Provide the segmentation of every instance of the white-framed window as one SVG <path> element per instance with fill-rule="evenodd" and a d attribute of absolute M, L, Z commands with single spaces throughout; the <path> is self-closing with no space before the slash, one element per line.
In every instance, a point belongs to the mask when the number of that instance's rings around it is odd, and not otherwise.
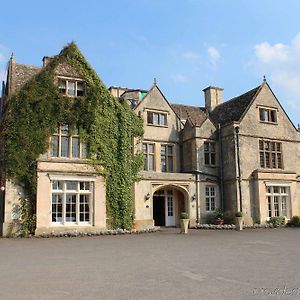
<path fill-rule="evenodd" d="M 268 217 L 272 217 L 283 216 L 287 218 L 291 217 L 290 216 L 289 212 L 290 198 L 289 194 L 290 188 L 287 186 L 267 186 L 266 189 L 267 205 L 268 213 Z"/>
<path fill-rule="evenodd" d="M 62 94 L 64 94 L 71 97 L 79 97 L 84 96 L 85 92 L 85 84 L 84 82 L 79 80 L 69 79 L 59 78 L 59 92 Z"/>
<path fill-rule="evenodd" d="M 155 144 L 151 143 L 143 143 L 143 147 L 144 165 L 144 170 L 147 171 L 154 171 L 155 169 Z"/>
<path fill-rule="evenodd" d="M 216 165 L 216 146 L 215 142 L 204 142 L 204 161 L 205 165 L 209 165 L 214 166 Z"/>
<path fill-rule="evenodd" d="M 167 125 L 167 113 L 158 112 L 148 111 L 147 112 L 147 124 L 153 125 L 166 127 Z"/>
<path fill-rule="evenodd" d="M 77 225 L 86 224 L 91 224 L 92 220 L 92 212 L 93 190 L 93 182 L 87 181 L 65 180 L 51 180 L 51 220 L 52 224 L 68 225 L 71 224 Z"/>
<path fill-rule="evenodd" d="M 55 132 L 51 137 L 50 145 L 50 153 L 51 157 L 70 158 L 87 158 L 87 149 L 86 144 L 80 141 L 79 133 L 77 128 L 75 128 L 71 131 L 68 125 L 65 124 L 58 127 Z"/>
<path fill-rule="evenodd" d="M 174 156 L 173 151 L 174 153 L 174 146 L 172 145 L 168 145 L 161 145 L 161 171 L 164 172 L 173 172 L 174 170 Z"/>
<path fill-rule="evenodd" d="M 262 140 L 259 140 L 259 145 L 260 163 L 260 167 L 264 168 L 283 169 L 282 156 L 282 143 L 278 142 Z"/>
<path fill-rule="evenodd" d="M 216 207 L 216 190 L 215 186 L 206 186 L 205 189 L 205 201 L 206 211 L 215 211 Z"/>
<path fill-rule="evenodd" d="M 260 107 L 259 110 L 259 117 L 261 122 L 263 122 L 277 124 L 277 110 L 275 109 L 270 108 L 266 108 Z"/>

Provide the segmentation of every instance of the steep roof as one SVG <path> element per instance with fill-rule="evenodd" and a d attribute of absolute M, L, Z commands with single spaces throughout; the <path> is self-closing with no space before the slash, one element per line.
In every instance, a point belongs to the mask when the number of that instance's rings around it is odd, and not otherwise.
<path fill-rule="evenodd" d="M 17 63 L 13 66 L 15 67 L 14 77 L 14 82 L 16 91 L 20 90 L 23 85 L 28 81 L 41 70 L 41 68 L 23 64 L 17 64 Z"/>
<path fill-rule="evenodd" d="M 176 113 L 180 118 L 181 119 L 185 119 L 185 120 L 189 119 L 194 126 L 201 126 L 207 118 L 208 117 L 206 113 L 204 108 L 179 104 L 171 104 L 172 107 Z"/>
<path fill-rule="evenodd" d="M 212 111 L 210 115 L 212 120 L 217 124 L 219 124 L 218 123 L 222 125 L 236 121 L 236 122 L 239 121 L 250 104 L 252 100 L 258 91 L 260 89 L 261 85 L 239 96 L 225 102 L 219 105 Z"/>

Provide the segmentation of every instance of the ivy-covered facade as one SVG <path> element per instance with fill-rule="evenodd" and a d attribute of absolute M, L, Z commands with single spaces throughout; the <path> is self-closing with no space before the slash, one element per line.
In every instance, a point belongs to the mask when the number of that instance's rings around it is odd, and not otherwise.
<path fill-rule="evenodd" d="M 142 156 L 138 153 L 132 153 L 131 145 L 132 139 L 140 139 L 143 133 L 142 120 L 133 113 L 126 103 L 115 99 L 108 91 L 97 75 L 87 62 L 74 43 L 70 43 L 55 57 L 43 57 L 43 68 L 36 68 L 25 65 L 15 64 L 14 57 L 10 59 L 6 84 L 2 98 L 1 137 L 1 176 L 2 196 L 1 207 L 3 235 L 18 234 L 24 235 L 49 231 L 62 231 L 78 227 L 82 230 L 93 230 L 107 228 L 131 228 L 134 216 L 134 206 L 132 188 L 142 164 Z"/>

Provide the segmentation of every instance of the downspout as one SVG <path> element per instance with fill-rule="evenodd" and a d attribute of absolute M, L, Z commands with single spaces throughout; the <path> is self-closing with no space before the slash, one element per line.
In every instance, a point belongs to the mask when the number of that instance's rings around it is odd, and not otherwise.
<path fill-rule="evenodd" d="M 220 184 L 220 202 L 222 211 L 226 210 L 225 209 L 224 196 L 224 180 L 223 161 L 223 150 L 222 135 L 221 126 L 222 125 L 218 124 L 218 129 L 219 147 L 219 160 Z"/>
<path fill-rule="evenodd" d="M 239 132 L 239 126 L 238 126 L 236 127 L 235 128 L 236 145 L 237 163 L 237 168 L 238 172 L 237 176 L 238 184 L 239 202 L 239 205 L 238 210 L 241 211 L 242 211 L 242 199 L 241 182 L 242 178 L 241 177 L 240 158 L 240 149 Z"/>
<path fill-rule="evenodd" d="M 199 205 L 200 187 L 200 182 L 199 165 L 199 152 L 198 152 L 196 140 L 195 141 L 196 159 L 196 172 L 195 176 L 196 178 L 196 224 L 199 224 Z"/>

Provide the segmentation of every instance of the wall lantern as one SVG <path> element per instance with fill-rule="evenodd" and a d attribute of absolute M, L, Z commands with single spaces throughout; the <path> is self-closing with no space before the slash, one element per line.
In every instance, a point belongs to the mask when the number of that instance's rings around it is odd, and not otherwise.
<path fill-rule="evenodd" d="M 192 201 L 195 201 L 196 197 L 196 194 L 194 194 L 191 198 Z"/>
<path fill-rule="evenodd" d="M 145 196 L 145 201 L 149 200 L 150 198 L 150 193 L 148 192 Z"/>

